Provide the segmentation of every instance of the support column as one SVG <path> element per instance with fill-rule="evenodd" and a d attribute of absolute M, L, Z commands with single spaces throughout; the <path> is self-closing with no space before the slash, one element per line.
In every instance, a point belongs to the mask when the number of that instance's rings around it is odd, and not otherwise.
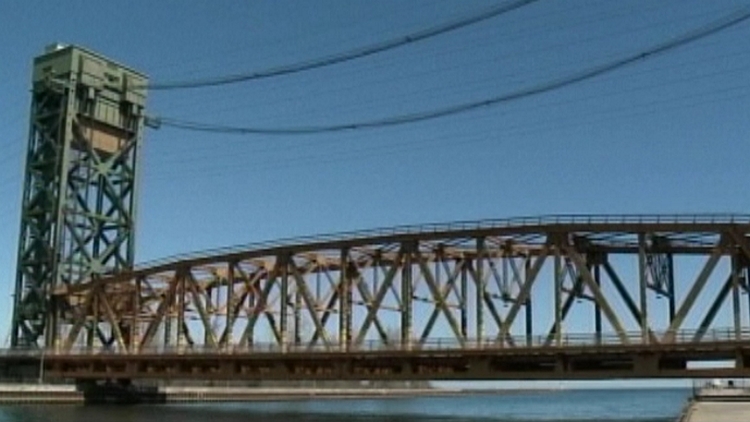
<path fill-rule="evenodd" d="M 218 299 L 220 292 L 218 284 L 215 288 L 210 286 L 206 288 L 206 305 L 205 307 L 206 315 L 201 317 L 209 323 L 204 324 L 204 336 L 203 343 L 206 347 L 211 344 L 211 339 L 214 334 L 209 330 L 213 330 L 213 325 L 211 322 L 211 317 L 213 313 L 212 309 L 214 309 L 214 291 L 217 299 Z M 196 294 L 192 294 L 193 300 L 201 300 Z"/>
<path fill-rule="evenodd" d="M 87 347 L 88 351 L 92 351 L 94 346 L 95 339 L 97 335 L 97 331 L 99 318 L 99 309 L 100 305 L 99 296 L 97 291 L 94 291 L 92 299 L 92 317 L 87 328 L 87 339 L 86 337 Z"/>
<path fill-rule="evenodd" d="M 170 303 L 167 307 L 165 311 L 166 313 L 163 318 L 164 330 L 163 334 L 164 336 L 163 344 L 165 349 L 169 349 L 171 345 L 171 331 L 172 325 L 173 307 L 173 303 Z"/>
<path fill-rule="evenodd" d="M 260 314 L 258 293 L 262 292 L 262 283 L 264 278 L 262 276 L 256 279 L 252 280 L 248 290 L 247 298 L 246 299 L 248 308 L 250 309 L 250 318 L 248 318 L 247 325 L 245 328 L 247 334 L 246 339 L 246 345 L 248 348 L 252 348 L 254 343 L 254 329 Z M 272 283 L 275 276 L 275 270 L 268 271 L 265 267 L 262 269 L 266 271 L 266 275 L 265 279 L 266 283 Z"/>
<path fill-rule="evenodd" d="M 351 290 L 351 282 L 349 274 L 349 250 L 345 248 L 341 250 L 340 263 L 339 298 L 339 346 L 341 350 L 348 351 L 351 343 L 351 305 L 352 301 Z"/>
<path fill-rule="evenodd" d="M 477 254 L 475 261 L 476 284 L 476 319 L 477 341 L 479 345 L 482 345 L 484 337 L 484 294 L 485 292 L 484 277 L 485 238 L 479 238 L 476 240 Z"/>
<path fill-rule="evenodd" d="M 233 342 L 234 311 L 235 307 L 234 300 L 235 266 L 238 264 L 235 262 L 228 262 L 227 265 L 228 269 L 227 274 L 227 285 L 226 304 L 225 327 L 225 331 L 226 333 L 223 346 L 230 349 Z"/>
<path fill-rule="evenodd" d="M 405 248 L 402 266 L 401 293 L 402 306 L 401 323 L 401 344 L 403 348 L 408 348 L 410 344 L 412 327 L 412 308 L 413 304 L 412 295 L 413 297 L 412 264 L 413 252 L 416 246 L 412 244 L 401 246 Z"/>
<path fill-rule="evenodd" d="M 670 325 L 673 320 L 675 316 L 676 310 L 675 284 L 674 275 L 674 259 L 672 253 L 667 254 L 668 266 L 668 289 L 669 313 L 669 317 Z"/>
<path fill-rule="evenodd" d="M 555 343 L 558 347 L 562 345 L 562 313 L 563 275 L 564 277 L 562 263 L 561 248 L 558 240 L 555 246 L 554 267 L 554 321 Z"/>
<path fill-rule="evenodd" d="M 638 251 L 639 279 L 640 312 L 641 320 L 640 320 L 642 340 L 643 344 L 649 344 L 649 334 L 648 329 L 649 325 L 648 320 L 648 311 L 647 282 L 648 284 L 647 275 L 648 268 L 646 261 L 646 248 L 645 235 L 641 232 L 638 236 L 638 242 L 639 246 Z"/>
<path fill-rule="evenodd" d="M 289 255 L 282 255 L 277 258 L 278 262 L 277 264 L 280 268 L 280 316 L 280 333 L 281 347 L 283 351 L 286 351 L 288 344 L 288 306 L 290 298 L 289 291 L 288 275 L 289 271 L 290 259 Z"/>
<path fill-rule="evenodd" d="M 468 268 L 466 264 L 466 257 L 464 256 L 459 263 L 455 264 L 461 266 L 460 271 L 461 300 L 460 309 L 460 316 L 461 332 L 464 339 L 468 339 L 468 274 Z"/>
<path fill-rule="evenodd" d="M 525 320 L 526 342 L 529 347 L 533 345 L 533 311 L 532 306 L 531 295 L 529 295 L 525 302 Z M 529 276 L 531 268 L 531 262 L 529 257 L 526 257 L 524 263 L 524 281 Z"/>
<path fill-rule="evenodd" d="M 141 302 L 140 302 L 142 291 L 142 278 L 138 277 L 135 282 L 135 286 L 133 301 L 132 320 L 130 330 L 130 343 L 128 346 L 131 353 L 137 352 L 137 346 L 140 342 L 139 335 L 139 319 Z"/>
<path fill-rule="evenodd" d="M 740 299 L 740 276 L 739 272 L 741 271 L 739 263 L 739 258 L 736 253 L 731 256 L 732 286 L 732 298 L 733 318 L 735 339 L 740 340 L 742 336 L 741 308 Z"/>
<path fill-rule="evenodd" d="M 179 351 L 182 347 L 182 342 L 185 326 L 185 311 L 186 275 L 181 273 L 178 288 L 179 295 L 178 296 L 177 323 L 177 331 L 176 346 Z"/>
<path fill-rule="evenodd" d="M 46 294 L 48 310 L 48 318 L 47 329 L 45 333 L 45 349 L 50 350 L 50 349 L 55 350 L 59 347 L 58 340 L 58 332 L 60 328 L 58 321 L 58 309 L 57 298 L 49 292 Z M 47 284 L 47 288 L 51 288 L 51 286 Z"/>
<path fill-rule="evenodd" d="M 294 345 L 298 347 L 302 341 L 302 321 L 301 317 L 302 299 L 300 291 L 298 286 L 296 285 L 294 295 L 293 317 L 293 321 L 294 327 L 293 326 L 294 337 Z"/>
<path fill-rule="evenodd" d="M 596 343 L 600 344 L 602 340 L 602 318 L 601 307 L 598 301 L 594 301 L 595 307 L 595 327 Z M 594 281 L 597 286 L 601 287 L 601 266 L 598 258 L 593 267 L 594 271 Z"/>
<path fill-rule="evenodd" d="M 373 258 L 372 272 L 373 286 L 373 294 L 377 294 L 380 288 L 380 271 L 382 267 L 382 253 L 379 249 L 375 251 Z"/>

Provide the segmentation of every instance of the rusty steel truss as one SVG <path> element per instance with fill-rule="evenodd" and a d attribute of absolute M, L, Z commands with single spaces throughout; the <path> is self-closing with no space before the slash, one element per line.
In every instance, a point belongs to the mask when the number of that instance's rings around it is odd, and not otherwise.
<path fill-rule="evenodd" d="M 384 347 L 416 348 L 438 339 L 458 345 L 485 344 L 502 347 L 562 345 L 570 334 L 565 331 L 566 318 L 575 307 L 589 306 L 591 341 L 623 344 L 667 344 L 675 342 L 676 333 L 691 330 L 691 340 L 700 342 L 722 308 L 731 307 L 731 336 L 739 341 L 748 330 L 744 296 L 748 291 L 748 264 L 750 260 L 750 216 L 582 216 L 515 219 L 389 229 L 267 243 L 156 262 L 128 272 L 60 288 L 55 293 L 55 351 L 72 353 L 84 350 L 134 354 L 150 351 L 201 349 L 247 351 L 272 345 L 280 350 L 304 348 L 311 351 L 356 350 L 374 342 Z M 684 257 L 701 260 L 697 270 L 680 271 L 677 267 Z M 710 290 L 712 297 L 703 297 L 697 307 L 698 296 Z M 700 321 L 687 328 L 685 320 Z"/>

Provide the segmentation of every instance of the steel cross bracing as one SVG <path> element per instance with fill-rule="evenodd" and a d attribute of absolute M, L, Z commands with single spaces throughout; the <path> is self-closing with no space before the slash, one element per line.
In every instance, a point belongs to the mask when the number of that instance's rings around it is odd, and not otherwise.
<path fill-rule="evenodd" d="M 689 329 L 691 341 L 700 342 L 722 310 L 730 310 L 731 339 L 747 340 L 750 304 L 747 300 L 750 218 L 682 217 L 671 220 L 593 217 L 587 223 L 576 220 L 519 225 L 471 226 L 450 230 L 405 231 L 366 237 L 324 237 L 319 241 L 230 251 L 226 254 L 174 261 L 59 289 L 56 296 L 65 306 L 58 309 L 54 349 L 61 354 L 105 350 L 115 353 L 150 353 L 156 351 L 223 350 L 243 352 L 266 350 L 350 351 L 374 346 L 403 350 L 418 349 L 437 340 L 458 346 L 482 344 L 497 347 L 546 347 L 568 345 L 572 334 L 564 328 L 574 309 L 589 308 L 591 323 L 587 340 L 593 344 L 672 344 Z M 677 267 L 684 261 L 691 263 L 689 271 Z"/>

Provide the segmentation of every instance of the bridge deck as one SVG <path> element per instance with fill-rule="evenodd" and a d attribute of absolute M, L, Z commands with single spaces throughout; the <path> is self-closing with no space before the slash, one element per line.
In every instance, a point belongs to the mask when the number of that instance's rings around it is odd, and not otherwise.
<path fill-rule="evenodd" d="M 196 347 L 144 350 L 139 353 L 68 351 L 8 352 L 0 358 L 0 362 L 7 364 L 23 359 L 27 365 L 44 365 L 46 378 L 87 379 L 245 379 L 249 380 L 336 379 L 377 379 L 400 380 L 430 379 L 459 380 L 526 379 L 572 379 L 742 377 L 750 376 L 750 341 L 720 335 L 723 331 L 709 333 L 709 339 L 701 342 L 679 341 L 692 337 L 678 334 L 670 343 L 645 343 L 635 341 L 629 344 L 606 343 L 607 337 L 596 343 L 571 342 L 559 345 L 527 344 L 508 347 L 500 343 L 465 342 L 462 346 L 450 341 L 434 341 L 423 345 L 387 346 L 371 343 L 359 348 L 316 348 L 305 345 L 256 345 L 251 348 L 229 347 L 222 349 Z M 701 361 L 733 361 L 732 368 L 691 368 L 689 363 Z"/>

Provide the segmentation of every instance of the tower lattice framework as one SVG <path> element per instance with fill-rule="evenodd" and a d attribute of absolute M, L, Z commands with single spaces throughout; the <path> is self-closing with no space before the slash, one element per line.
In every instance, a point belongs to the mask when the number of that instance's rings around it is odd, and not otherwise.
<path fill-rule="evenodd" d="M 29 133 L 24 182 L 11 339 L 12 347 L 52 347 L 58 342 L 55 327 L 71 304 L 54 299 L 53 291 L 62 286 L 77 284 L 102 274 L 122 271 L 133 267 L 135 256 L 135 237 L 139 160 L 143 131 L 146 76 L 81 47 L 53 45 L 34 60 Z M 96 321 L 88 321 L 92 334 L 105 343 L 111 339 L 111 333 L 101 332 Z"/>

